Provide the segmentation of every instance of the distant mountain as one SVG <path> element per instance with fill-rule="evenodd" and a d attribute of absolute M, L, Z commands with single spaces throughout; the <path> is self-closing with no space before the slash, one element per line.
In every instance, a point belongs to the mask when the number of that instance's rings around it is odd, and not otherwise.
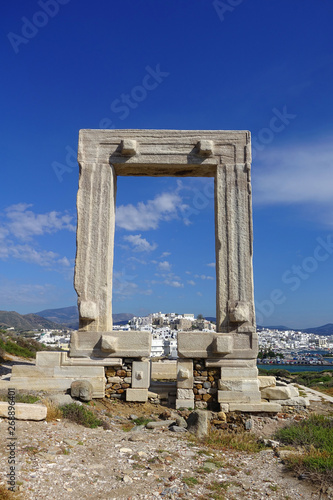
<path fill-rule="evenodd" d="M 47 328 L 45 329 L 59 328 L 58 324 L 35 314 L 31 314 L 21 315 L 14 311 L 0 311 L 0 327 L 7 328 L 13 327 L 17 330 L 27 330 L 40 329 Z"/>
<path fill-rule="evenodd" d="M 318 327 L 311 328 L 303 330 L 302 331 L 306 333 L 313 333 L 319 335 L 333 335 L 333 324 L 331 323 Z"/>
<path fill-rule="evenodd" d="M 77 306 L 71 306 L 69 307 L 53 309 L 47 309 L 36 313 L 37 315 L 55 323 L 67 326 L 69 328 L 77 329 L 78 327 L 79 319 L 78 310 Z"/>
<path fill-rule="evenodd" d="M 271 326 L 273 325 L 267 326 L 265 326 L 257 325 L 257 329 L 265 329 L 276 330 L 285 331 L 290 330 L 301 331 L 303 330 L 296 329 L 283 325 L 277 325 Z"/>
<path fill-rule="evenodd" d="M 318 335 L 333 335 L 333 324 L 331 323 L 318 327 L 309 328 L 305 329 L 293 328 L 282 325 L 267 326 L 263 326 L 257 325 L 257 329 L 264 329 L 266 328 L 272 330 L 280 330 L 284 331 L 289 330 L 300 331 L 304 333 L 312 333 Z"/>
<path fill-rule="evenodd" d="M 68 307 L 55 309 L 49 309 L 38 312 L 36 314 L 53 322 L 67 326 L 69 328 L 78 329 L 79 323 L 79 317 L 78 310 L 77 306 L 72 306 Z M 113 320 L 114 324 L 126 324 L 134 315 L 130 313 L 119 313 L 117 314 L 113 314 Z"/>

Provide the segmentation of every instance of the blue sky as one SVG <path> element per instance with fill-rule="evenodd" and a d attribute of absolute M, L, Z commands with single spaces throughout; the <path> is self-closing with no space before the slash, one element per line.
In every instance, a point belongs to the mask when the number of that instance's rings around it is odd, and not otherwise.
<path fill-rule="evenodd" d="M 0 309 L 26 313 L 76 304 L 76 295 L 72 284 L 75 253 L 76 197 L 78 181 L 77 150 L 78 130 L 86 128 L 130 128 L 251 130 L 253 142 L 254 281 L 258 323 L 309 327 L 333 322 L 333 198 L 332 141 L 333 35 L 331 27 L 333 5 L 330 0 L 230 0 L 106 1 L 92 2 L 85 0 L 14 0 L 1 7 L 1 104 Z M 124 177 L 118 181 L 113 311 L 143 314 L 158 310 L 184 312 L 215 316 L 214 224 L 212 179 L 136 178 Z M 157 83 L 141 90 L 147 74 L 155 74 Z"/>

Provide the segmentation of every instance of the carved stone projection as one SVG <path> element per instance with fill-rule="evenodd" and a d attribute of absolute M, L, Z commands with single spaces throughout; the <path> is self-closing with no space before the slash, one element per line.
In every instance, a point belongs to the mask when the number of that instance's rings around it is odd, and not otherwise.
<path fill-rule="evenodd" d="M 112 364 L 112 358 L 134 357 L 138 361 L 150 355 L 151 336 L 149 332 L 112 333 L 112 277 L 117 176 L 133 176 L 214 177 L 215 187 L 216 288 L 216 303 L 217 333 L 178 332 L 178 386 L 177 407 L 188 406 L 194 407 L 195 394 L 193 390 L 193 360 L 204 360 L 205 366 L 221 370 L 216 400 L 224 410 L 269 411 L 269 404 L 261 403 L 256 364 L 258 348 L 254 310 L 252 261 L 252 219 L 250 171 L 251 159 L 250 133 L 246 131 L 133 130 L 80 130 L 78 159 L 80 167 L 79 189 L 77 199 L 78 220 L 77 231 L 77 249 L 75 271 L 75 288 L 77 293 L 80 319 L 79 331 L 72 336 L 70 358 L 77 357 L 104 360 L 105 365 Z"/>

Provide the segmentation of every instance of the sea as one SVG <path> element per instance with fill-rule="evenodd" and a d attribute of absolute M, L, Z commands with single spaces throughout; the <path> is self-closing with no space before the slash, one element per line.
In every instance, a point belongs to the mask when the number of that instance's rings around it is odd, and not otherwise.
<path fill-rule="evenodd" d="M 291 373 L 298 372 L 321 372 L 329 370 L 333 370 L 333 358 L 324 358 L 324 360 L 332 364 L 328 365 L 284 365 L 280 363 L 275 365 L 273 364 L 265 364 L 259 363 L 257 364 L 258 368 L 262 368 L 265 370 L 272 370 L 277 369 L 282 370 L 286 370 Z"/>

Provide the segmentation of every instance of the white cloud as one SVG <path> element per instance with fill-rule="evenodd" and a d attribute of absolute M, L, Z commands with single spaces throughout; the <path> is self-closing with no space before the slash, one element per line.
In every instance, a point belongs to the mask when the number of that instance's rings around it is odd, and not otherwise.
<path fill-rule="evenodd" d="M 68 214 L 62 215 L 58 212 L 54 211 L 43 214 L 37 214 L 32 211 L 27 209 L 33 205 L 24 203 L 20 203 L 6 208 L 5 212 L 7 220 L 6 220 L 5 225 L 11 234 L 20 239 L 25 240 L 30 240 L 32 236 L 38 235 L 42 235 L 46 233 L 53 233 L 57 231 L 65 229 L 71 231 L 75 231 L 75 227 L 71 222 L 74 218 Z"/>
<path fill-rule="evenodd" d="M 160 258 L 164 258 L 167 257 L 171 255 L 171 252 L 163 252 Z"/>
<path fill-rule="evenodd" d="M 207 266 L 210 267 L 215 268 L 216 267 L 216 263 L 214 262 L 210 263 L 208 263 Z"/>
<path fill-rule="evenodd" d="M 260 153 L 260 163 L 263 167 L 257 169 L 253 176 L 254 198 L 254 203 L 267 205 L 276 204 L 309 204 L 328 205 L 332 206 L 333 198 L 332 194 L 333 176 L 333 144 L 331 138 L 329 141 L 306 144 L 276 149 L 268 149 Z"/>
<path fill-rule="evenodd" d="M 194 275 L 195 278 L 199 278 L 203 280 L 214 280 L 215 278 L 211 276 L 203 275 L 205 274 L 199 275 L 198 274 Z"/>
<path fill-rule="evenodd" d="M 176 192 L 166 192 L 158 195 L 152 200 L 148 200 L 146 203 L 140 202 L 135 206 L 131 204 L 117 207 L 116 216 L 116 225 L 119 227 L 130 231 L 141 230 L 157 229 L 161 221 L 168 221 L 178 218 L 179 214 L 184 208 L 180 195 Z"/>
<path fill-rule="evenodd" d="M 33 237 L 40 236 L 47 233 L 54 233 L 61 230 L 75 231 L 75 227 L 71 223 L 73 217 L 67 214 L 63 215 L 54 211 L 43 214 L 35 214 L 32 210 L 28 210 L 32 205 L 24 203 L 20 203 L 6 208 L 4 212 L 0 214 L 2 221 L 2 226 L 0 229 L 0 237 L 1 241 L 0 250 L 0 259 L 5 260 L 12 258 L 46 267 L 59 271 L 68 270 L 72 265 L 69 259 L 65 256 L 61 257 L 58 253 L 41 249 L 37 243 L 33 241 Z"/>
<path fill-rule="evenodd" d="M 201 297 L 204 295 L 202 293 L 198 291 L 197 294 L 197 295 Z"/>
<path fill-rule="evenodd" d="M 183 288 L 184 286 L 180 281 L 174 280 L 165 280 L 164 283 L 169 286 L 177 288 Z"/>
<path fill-rule="evenodd" d="M 132 235 L 124 236 L 124 240 L 127 241 L 133 245 L 133 247 L 134 251 L 139 252 L 149 252 L 154 250 L 157 248 L 157 244 L 155 243 L 150 244 L 146 239 L 141 237 L 141 233 L 136 235 Z"/>
<path fill-rule="evenodd" d="M 190 285 L 195 286 L 196 285 L 195 281 L 191 280 L 189 280 L 186 282 Z"/>
<path fill-rule="evenodd" d="M 158 269 L 162 271 L 170 271 L 171 269 L 171 264 L 167 261 L 163 261 L 159 263 L 158 264 Z"/>

